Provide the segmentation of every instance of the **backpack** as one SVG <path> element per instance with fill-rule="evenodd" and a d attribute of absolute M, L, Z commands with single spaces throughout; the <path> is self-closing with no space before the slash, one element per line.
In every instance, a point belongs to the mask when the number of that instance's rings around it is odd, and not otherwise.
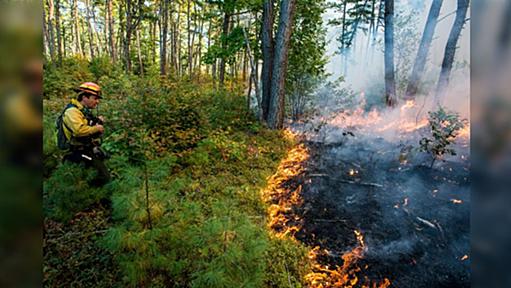
<path fill-rule="evenodd" d="M 64 127 L 69 131 L 73 132 L 72 131 L 65 123 L 63 120 L 64 112 L 65 114 L 66 110 L 73 107 L 77 107 L 76 105 L 69 103 L 64 109 L 56 120 L 55 125 L 56 125 L 57 133 L 57 145 L 59 149 L 64 150 L 68 150 L 71 146 L 68 139 L 67 138 L 64 131 Z"/>

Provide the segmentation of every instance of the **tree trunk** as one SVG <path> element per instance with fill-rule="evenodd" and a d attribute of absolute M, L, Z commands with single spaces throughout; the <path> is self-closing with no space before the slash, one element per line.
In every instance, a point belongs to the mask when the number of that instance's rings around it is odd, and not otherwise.
<path fill-rule="evenodd" d="M 144 69 L 142 56 L 141 52 L 140 37 L 140 31 L 138 28 L 135 33 L 136 34 L 137 48 L 137 54 L 139 63 L 139 67 L 140 75 L 143 76 L 144 76 Z"/>
<path fill-rule="evenodd" d="M 262 77 L 262 117 L 265 122 L 268 118 L 268 113 L 270 104 L 271 84 L 274 55 L 273 29 L 274 17 L 273 6 L 274 8 L 273 0 L 265 0 L 263 8 L 263 21 L 261 34 L 263 63 L 262 72 L 261 79 Z"/>
<path fill-rule="evenodd" d="M 255 87 L 255 91 L 257 102 L 257 106 L 259 110 L 256 114 L 260 117 L 261 115 L 261 100 L 259 95 L 259 89 L 257 81 L 255 65 L 251 50 L 249 39 L 247 34 L 244 28 L 243 27 L 243 31 L 247 49 L 245 55 L 249 55 L 248 56 L 250 63 L 251 69 L 249 85 L 249 91 L 247 97 L 248 97 L 247 102 L 248 109 L 250 109 L 250 95 L 252 83 L 254 83 Z"/>
<path fill-rule="evenodd" d="M 123 9 L 125 8 L 123 3 L 120 0 L 119 5 L 119 14 L 118 12 L 119 17 L 118 34 L 117 32 L 118 38 L 116 42 L 117 44 L 116 49 L 119 60 L 123 63 L 125 63 L 124 55 L 124 51 L 125 39 L 124 40 L 125 34 L 125 29 L 126 25 L 124 19 L 125 13 Z"/>
<path fill-rule="evenodd" d="M 45 13 L 44 1 L 43 3 L 42 12 L 43 26 L 42 24 L 43 34 L 43 48 L 43 59 L 46 60 L 47 60 L 46 55 L 47 57 L 47 49 L 49 49 L 48 45 L 49 43 L 49 36 L 47 26 L 46 11 Z"/>
<path fill-rule="evenodd" d="M 226 39 L 229 32 L 230 20 L 231 15 L 227 12 L 225 12 L 224 17 L 222 28 L 222 49 L 223 51 L 226 47 Z M 225 57 L 220 58 L 219 77 L 220 86 L 224 87 L 225 69 Z"/>
<path fill-rule="evenodd" d="M 341 51 L 343 55 L 343 76 L 347 78 L 348 64 L 348 52 L 345 46 L 344 39 L 346 31 L 346 19 L 347 3 L 348 2 L 344 1 L 343 6 L 343 15 L 341 37 L 342 37 L 341 46 Z"/>
<path fill-rule="evenodd" d="M 188 74 L 191 79 L 192 73 L 192 41 L 191 16 L 191 0 L 187 0 L 187 41 L 188 59 L 187 63 L 188 69 Z"/>
<path fill-rule="evenodd" d="M 160 35 L 160 75 L 166 75 L 167 73 L 167 68 L 166 70 L 167 62 L 167 45 L 168 23 L 168 1 L 170 0 L 162 0 L 161 8 L 160 11 L 160 15 L 162 18 Z"/>
<path fill-rule="evenodd" d="M 170 14 L 171 28 L 171 46 L 170 65 L 174 71 L 174 73 L 177 69 L 176 59 L 177 49 L 177 27 L 174 19 L 173 14 Z"/>
<path fill-rule="evenodd" d="M 90 7 L 89 0 L 85 0 L 86 11 L 87 15 L 86 20 L 87 18 L 88 35 L 89 41 L 90 55 L 91 59 L 95 58 L 94 46 L 93 33 L 91 21 Z"/>
<path fill-rule="evenodd" d="M 201 67 L 203 39 L 204 22 L 204 18 L 202 16 L 200 20 L 199 31 L 199 39 L 197 51 L 196 51 L 194 59 L 194 69 L 198 69 L 197 80 L 198 81 L 200 80 L 201 72 Z"/>
<path fill-rule="evenodd" d="M 465 22 L 466 22 L 466 16 L 470 0 L 457 0 L 457 8 L 455 20 L 452 27 L 446 46 L 439 79 L 437 86 L 435 99 L 438 104 L 443 98 L 449 83 L 450 74 L 451 72 L 455 54 L 457 42 L 458 40 Z"/>
<path fill-rule="evenodd" d="M 55 53 L 55 36 L 53 27 L 54 15 L 54 4 L 53 0 L 48 0 L 48 10 L 49 8 L 48 23 L 49 39 L 49 44 L 48 44 L 50 52 L 50 57 L 52 62 L 54 63 L 56 58 Z"/>
<path fill-rule="evenodd" d="M 73 23 L 75 32 L 76 42 L 75 41 L 76 47 L 76 51 L 83 56 L 85 56 L 82 48 L 81 37 L 81 33 L 80 29 L 78 13 L 77 2 L 79 0 L 74 0 L 73 3 Z"/>
<path fill-rule="evenodd" d="M 385 3 L 383 3 L 387 0 L 380 0 L 380 3 L 378 9 L 378 15 L 376 21 L 376 26 L 373 32 L 373 43 L 376 43 L 377 33 L 381 23 L 382 15 L 382 9 L 385 5 Z"/>
<path fill-rule="evenodd" d="M 55 0 L 55 28 L 57 36 L 57 57 L 59 66 L 62 66 L 62 55 L 63 51 L 62 46 L 62 42 L 60 14 L 60 0 Z"/>
<path fill-rule="evenodd" d="M 429 50 L 433 37 L 438 18 L 441 8 L 443 0 L 433 0 L 429 13 L 422 37 L 416 59 L 413 68 L 409 83 L 408 84 L 405 96 L 405 99 L 410 100 L 414 99 L 417 92 L 420 79 L 424 71 L 425 65 Z"/>
<path fill-rule="evenodd" d="M 178 14 L 176 24 L 176 72 L 179 78 L 181 75 L 181 51 L 181 44 L 182 38 L 181 40 L 180 25 L 179 27 L 181 13 L 179 12 L 180 8 L 178 5 Z"/>
<path fill-rule="evenodd" d="M 216 88 L 217 74 L 217 64 L 218 60 L 216 58 L 213 62 L 212 67 L 212 76 L 213 82 Z"/>
<path fill-rule="evenodd" d="M 395 84 L 394 61 L 394 37 L 393 32 L 394 4 L 394 0 L 385 0 L 385 11 L 384 15 L 385 23 L 385 33 L 384 37 L 385 47 L 384 55 L 385 75 L 385 99 L 387 106 L 391 106 L 395 105 L 396 99 L 395 101 L 396 89 Z"/>
<path fill-rule="evenodd" d="M 245 83 L 246 83 L 247 77 L 246 79 L 247 65 L 247 51 L 245 51 L 243 52 L 242 65 L 242 82 Z"/>
<path fill-rule="evenodd" d="M 92 3 L 90 10 L 89 8 L 92 22 L 91 23 L 93 35 L 95 35 L 95 36 L 97 40 L 97 45 L 95 46 L 96 50 L 96 55 L 102 55 L 100 54 L 107 50 L 106 45 L 107 47 L 106 42 L 102 44 L 102 38 L 97 30 L 96 24 L 97 22 L 95 16 L 95 4 L 93 0 Z"/>
<path fill-rule="evenodd" d="M 131 72 L 131 67 L 130 46 L 132 34 L 132 15 L 131 11 L 132 9 L 132 5 L 131 0 L 126 0 L 126 18 L 124 46 L 124 53 L 125 69 L 127 72 Z"/>
<path fill-rule="evenodd" d="M 66 25 L 62 25 L 62 49 L 63 57 L 66 58 L 67 56 L 67 52 L 66 35 Z"/>
<path fill-rule="evenodd" d="M 285 83 L 287 70 L 289 46 L 293 20 L 296 4 L 296 0 L 281 0 L 281 9 L 279 17 L 279 24 L 275 44 L 275 50 L 272 73 L 270 101 L 268 116 L 268 126 L 272 129 L 279 129 L 283 127 L 285 100 Z"/>
<path fill-rule="evenodd" d="M 116 62 L 116 58 L 117 58 L 115 46 L 114 35 L 114 23 L 112 15 L 113 5 L 113 0 L 107 0 L 107 5 L 108 25 L 108 38 L 109 44 L 110 56 L 114 64 Z"/>
<path fill-rule="evenodd" d="M 212 27 L 212 22 L 210 21 L 208 25 L 208 31 L 207 44 L 207 51 L 209 51 L 211 44 Z M 211 75 L 213 78 L 213 73 L 212 69 L 213 65 L 211 65 Z M 206 72 L 209 72 L 209 69 L 206 65 Z"/>
<path fill-rule="evenodd" d="M 152 59 L 152 64 L 156 64 L 156 55 L 158 55 L 156 49 L 156 41 L 157 43 L 156 36 L 156 32 L 157 24 L 158 20 L 155 20 L 150 23 L 152 23 L 151 28 L 151 34 L 150 32 L 151 37 L 151 41 Z"/>

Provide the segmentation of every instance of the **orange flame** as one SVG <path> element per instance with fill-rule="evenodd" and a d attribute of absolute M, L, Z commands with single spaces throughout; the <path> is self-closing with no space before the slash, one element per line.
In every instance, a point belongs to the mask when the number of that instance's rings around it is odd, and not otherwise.
<path fill-rule="evenodd" d="M 292 213 L 293 207 L 302 204 L 301 192 L 302 186 L 300 185 L 290 188 L 283 184 L 291 178 L 303 173 L 304 169 L 304 163 L 309 157 L 308 151 L 303 145 L 299 145 L 289 151 L 287 156 L 280 164 L 276 173 L 269 179 L 267 188 L 262 191 L 262 197 L 265 202 L 270 204 L 267 212 L 269 216 L 268 226 L 273 232 L 276 237 L 281 238 L 292 236 L 301 229 L 301 219 Z M 319 264 L 317 260 L 317 256 L 323 254 L 328 254 L 328 251 L 317 246 L 311 249 L 308 254 L 308 257 L 312 263 L 312 271 L 306 275 L 304 280 L 307 282 L 309 287 L 354 287 L 359 281 L 357 274 L 362 269 L 356 265 L 357 261 L 362 258 L 367 249 L 362 233 L 356 229 L 354 232 L 357 240 L 357 244 L 351 251 L 347 252 L 342 255 L 343 263 L 341 267 L 337 266 L 332 269 L 328 266 Z M 372 287 L 379 287 L 384 288 L 390 286 L 390 281 L 386 278 L 379 283 L 372 282 Z M 293 136 L 291 132 L 286 132 L 288 138 Z M 349 172 L 355 174 L 359 172 L 353 169 Z M 370 288 L 369 284 L 360 286 Z"/>
<path fill-rule="evenodd" d="M 402 112 L 407 109 L 413 108 L 415 105 L 415 101 L 413 100 L 407 100 L 404 105 L 400 108 L 401 112 Z"/>
<path fill-rule="evenodd" d="M 460 131 L 459 129 L 458 136 L 459 137 L 466 138 L 470 138 L 470 125 L 469 124 L 465 125 Z"/>

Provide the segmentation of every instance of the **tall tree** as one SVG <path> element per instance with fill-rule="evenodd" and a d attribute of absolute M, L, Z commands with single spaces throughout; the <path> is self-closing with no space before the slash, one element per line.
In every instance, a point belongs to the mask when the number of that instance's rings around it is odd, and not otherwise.
<path fill-rule="evenodd" d="M 385 0 L 385 6 L 384 19 L 385 23 L 384 44 L 385 48 L 384 49 L 385 91 L 385 101 L 388 106 L 393 106 L 396 101 L 395 71 L 394 64 L 394 29 L 393 25 L 394 15 L 394 0 Z"/>
<path fill-rule="evenodd" d="M 76 39 L 75 46 L 76 47 L 76 51 L 83 56 L 85 56 L 82 47 L 81 36 L 81 32 L 79 23 L 78 4 L 78 0 L 73 0 L 72 8 L 73 20 L 74 30 Z"/>
<path fill-rule="evenodd" d="M 110 56 L 113 62 L 115 63 L 116 59 L 116 53 L 114 37 L 114 24 L 112 12 L 113 10 L 113 0 L 107 0 L 106 6 L 108 21 L 107 25 L 108 27 L 108 44 L 109 48 Z"/>
<path fill-rule="evenodd" d="M 133 10 L 132 6 L 133 6 L 132 0 L 126 0 L 126 15 L 125 36 L 123 45 L 124 55 L 125 67 L 126 71 L 130 72 L 131 70 L 131 51 L 130 47 L 133 27 L 132 23 L 133 21 Z"/>
<path fill-rule="evenodd" d="M 57 36 L 57 57 L 59 65 L 60 66 L 62 65 L 63 51 L 62 38 L 61 15 L 60 10 L 61 12 L 60 5 L 60 0 L 55 0 L 55 28 Z"/>
<path fill-rule="evenodd" d="M 136 38 L 137 50 L 137 55 L 139 63 L 139 71 L 141 76 L 145 75 L 144 74 L 144 67 L 143 63 L 141 47 L 140 36 L 140 31 L 141 30 L 137 29 L 135 34 Z"/>
<path fill-rule="evenodd" d="M 418 89 L 420 78 L 424 71 L 425 65 L 429 50 L 433 37 L 438 18 L 441 8 L 443 0 L 433 0 L 428 16 L 427 20 L 421 40 L 419 48 L 415 61 L 410 79 L 407 87 L 405 95 L 405 99 L 413 99 Z"/>
<path fill-rule="evenodd" d="M 234 9 L 234 3 L 232 0 L 230 1 L 225 1 L 223 5 L 224 14 L 222 26 L 222 34 L 221 38 L 222 46 L 222 50 L 225 50 L 227 46 L 227 37 L 229 33 L 230 24 L 231 18 L 231 14 L 233 13 Z M 226 61 L 225 56 L 222 55 L 220 59 L 219 76 L 219 81 L 221 86 L 225 85 L 224 84 L 225 73 L 226 65 Z"/>
<path fill-rule="evenodd" d="M 133 35 L 136 31 L 138 26 L 141 22 L 143 16 L 142 11 L 144 4 L 143 0 L 138 0 L 137 3 L 133 3 L 132 0 L 126 0 L 126 20 L 125 31 L 124 46 L 125 68 L 127 72 L 131 72 L 132 67 L 131 62 L 131 42 Z"/>
<path fill-rule="evenodd" d="M 87 14 L 86 20 L 87 18 L 88 36 L 89 40 L 90 56 L 91 58 L 95 58 L 94 45 L 94 38 L 93 29 L 91 21 L 92 21 L 90 5 L 89 0 L 85 0 L 85 3 Z"/>
<path fill-rule="evenodd" d="M 463 27 L 466 21 L 466 16 L 470 0 L 457 0 L 457 7 L 456 16 L 452 27 L 449 36 L 445 49 L 444 54 L 440 76 L 438 81 L 437 86 L 435 97 L 436 102 L 442 101 L 448 85 L 454 59 L 456 48 L 457 43 Z"/>
<path fill-rule="evenodd" d="M 160 11 L 161 24 L 160 33 L 160 75 L 167 75 L 167 42 L 168 26 L 169 0 L 161 0 Z"/>
<path fill-rule="evenodd" d="M 55 54 L 55 37 L 53 24 L 54 20 L 54 4 L 53 0 L 48 0 L 47 5 L 48 3 L 48 10 L 49 14 L 48 15 L 47 25 L 47 29 L 49 32 L 48 45 L 50 52 L 50 57 L 53 63 L 54 62 L 56 57 Z"/>
<path fill-rule="evenodd" d="M 187 54 L 188 58 L 187 63 L 188 73 L 191 78 L 192 70 L 192 60 L 193 54 L 192 49 L 193 51 L 192 38 L 192 31 L 191 24 L 192 20 L 191 11 L 191 0 L 187 0 L 187 11 L 186 9 L 187 17 Z"/>
<path fill-rule="evenodd" d="M 43 27 L 42 25 L 43 33 L 43 56 L 45 61 L 46 59 L 46 49 L 49 49 L 48 45 L 49 43 L 49 36 L 48 32 L 46 15 L 44 4 L 44 1 L 43 3 L 42 15 L 43 23 Z"/>
<path fill-rule="evenodd" d="M 274 5 L 273 0 L 265 0 L 263 6 L 263 22 L 261 30 L 262 55 L 263 59 L 262 72 L 261 79 L 262 77 L 262 118 L 267 121 L 268 112 L 270 104 L 270 97 L 273 61 L 273 51 L 274 47 L 273 36 L 273 32 L 274 14 L 273 9 Z"/>
<path fill-rule="evenodd" d="M 279 23 L 275 43 L 274 57 L 273 64 L 271 84 L 270 103 L 268 114 L 268 126 L 273 129 L 279 129 L 283 127 L 285 96 L 285 84 L 288 60 L 288 55 L 290 39 L 296 5 L 296 0 L 282 0 L 280 6 Z"/>

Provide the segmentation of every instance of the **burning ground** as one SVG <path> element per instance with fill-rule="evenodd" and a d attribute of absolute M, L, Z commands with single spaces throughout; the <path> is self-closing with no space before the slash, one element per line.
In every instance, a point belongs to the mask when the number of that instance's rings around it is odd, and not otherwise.
<path fill-rule="evenodd" d="M 309 256 L 315 268 L 305 278 L 310 287 L 468 287 L 470 282 L 470 252 L 469 229 L 470 214 L 468 129 L 458 136 L 456 147 L 457 156 L 447 157 L 430 168 L 431 156 L 417 150 L 419 140 L 428 130 L 427 120 L 409 116 L 417 114 L 417 107 L 409 102 L 402 107 L 382 114 L 375 111 L 368 112 L 360 110 L 338 113 L 334 117 L 292 127 L 293 132 L 302 136 L 303 142 L 292 151 L 271 180 L 264 199 L 272 204 L 269 212 L 271 219 L 270 225 L 278 237 L 291 236 L 310 247 Z"/>

